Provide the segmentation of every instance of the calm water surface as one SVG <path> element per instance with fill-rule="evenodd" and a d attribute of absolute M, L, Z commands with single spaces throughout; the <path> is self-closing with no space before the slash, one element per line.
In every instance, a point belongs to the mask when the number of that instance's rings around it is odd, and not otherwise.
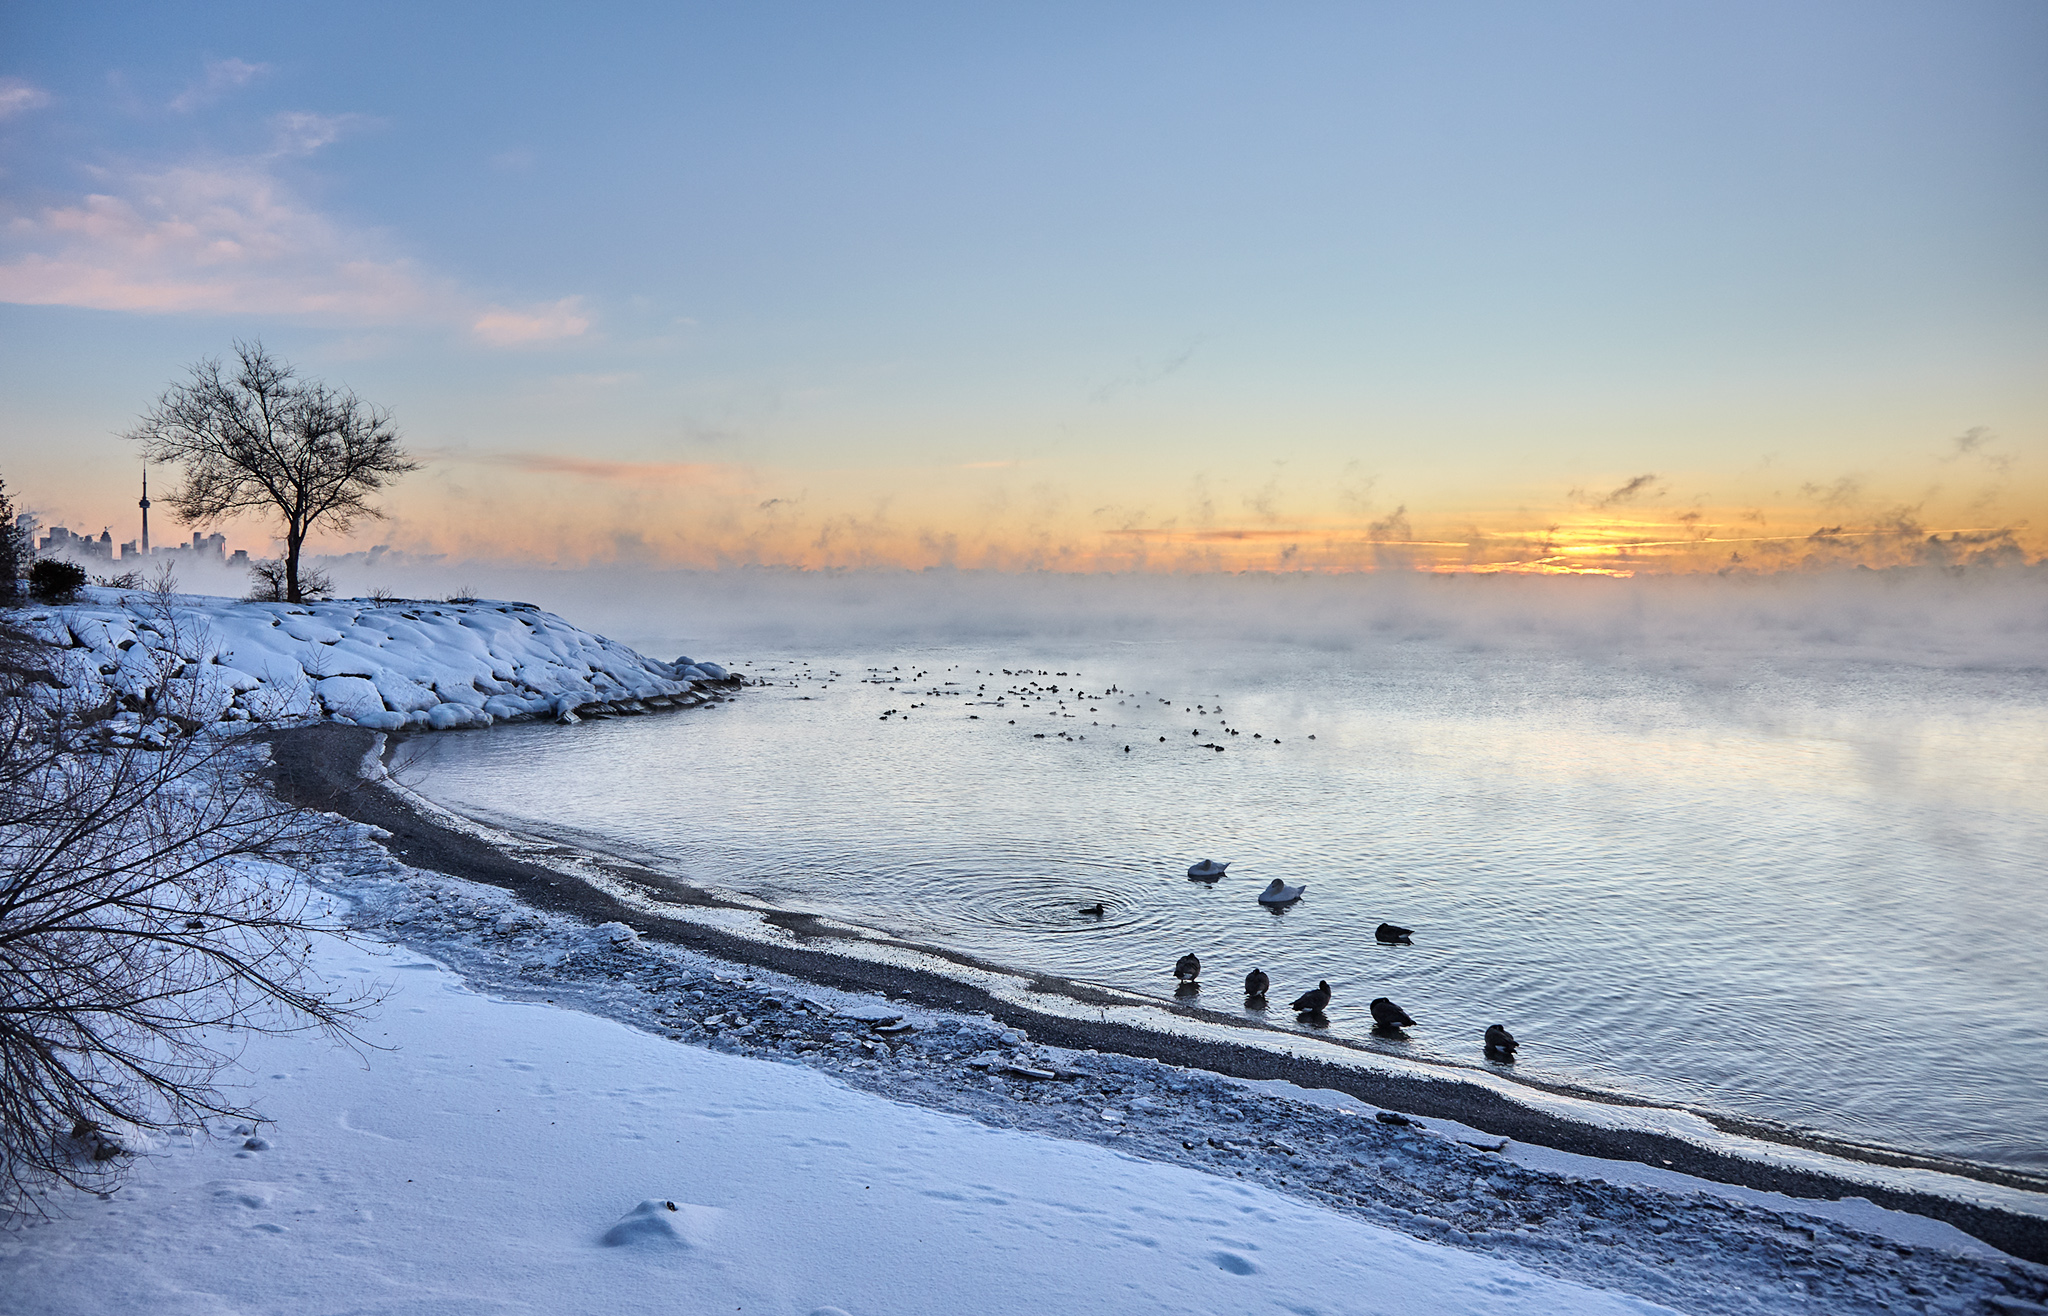
<path fill-rule="evenodd" d="M 562 727 L 535 724 L 424 739 L 423 791 L 469 814 L 651 856 L 674 875 L 957 947 L 1002 962 L 1170 996 L 1172 962 L 1189 949 L 1203 957 L 1205 1006 L 1235 1010 L 1247 969 L 1271 973 L 1274 1020 L 1297 992 L 1330 980 L 1332 1031 L 1369 1038 L 1368 999 L 1388 994 L 1421 1022 L 1405 1041 L 1372 1045 L 1481 1066 L 1480 1033 L 1503 1021 L 1524 1041 L 1521 1071 L 2008 1165 L 2048 1170 L 2048 914 L 2048 680 L 2042 673 L 1806 664 L 1701 674 L 1598 656 L 1516 655 L 1427 644 L 1338 653 L 1283 646 L 1090 643 L 1043 651 L 989 648 L 757 655 L 744 669 L 771 682 L 714 711 Z M 1272 877 L 1309 886 L 1304 900 L 1276 915 L 1254 901 Z M 1214 888 L 1187 881 L 1185 868 L 1203 856 L 1233 862 Z M 1382 919 L 1416 929 L 1412 947 L 1375 943 Z"/>

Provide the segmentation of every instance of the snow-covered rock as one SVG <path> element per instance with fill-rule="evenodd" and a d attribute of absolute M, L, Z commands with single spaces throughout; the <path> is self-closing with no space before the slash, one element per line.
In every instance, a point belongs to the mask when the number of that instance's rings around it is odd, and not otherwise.
<path fill-rule="evenodd" d="M 602 1244 L 613 1247 L 705 1247 L 718 1217 L 725 1213 L 718 1209 L 669 1199 L 646 1199 L 602 1235 Z"/>
<path fill-rule="evenodd" d="M 575 719 L 578 712 L 617 712 L 696 703 L 704 687 L 733 679 L 719 664 L 663 663 L 525 603 L 338 600 L 296 604 L 248 602 L 194 594 L 160 598 L 128 591 L 88 588 L 72 606 L 20 610 L 10 619 L 59 647 L 51 670 L 62 686 L 88 695 L 104 690 L 145 723 L 160 715 L 188 723 L 285 720 L 315 715 L 384 731 L 455 728 L 534 718 Z"/>

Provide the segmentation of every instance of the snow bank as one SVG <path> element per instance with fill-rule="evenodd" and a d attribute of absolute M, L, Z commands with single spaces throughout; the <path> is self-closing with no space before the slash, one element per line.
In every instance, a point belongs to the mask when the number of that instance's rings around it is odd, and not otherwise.
<path fill-rule="evenodd" d="M 1670 1309 L 1407 1237 L 1246 1183 L 885 1100 L 806 1069 L 683 1046 L 588 1014 L 479 996 L 441 968 L 384 944 L 322 941 L 319 964 L 330 977 L 398 983 L 365 1035 L 380 1049 L 351 1054 L 310 1037 L 252 1038 L 245 1059 L 254 1096 L 270 1118 L 258 1139 L 192 1137 L 135 1164 L 130 1183 L 104 1200 L 76 1197 L 65 1216 L 0 1233 L 0 1290 L 16 1316 L 228 1312 L 718 1312 L 897 1314 L 1381 1313 L 1426 1316 L 1651 1313 Z"/>
<path fill-rule="evenodd" d="M 120 705 L 112 720 L 133 722 L 137 739 L 163 733 L 151 724 L 165 718 L 190 730 L 197 724 L 323 717 L 385 731 L 487 726 L 496 721 L 631 712 L 703 702 L 711 689 L 734 679 L 718 664 L 663 663 L 525 603 L 340 600 L 297 604 L 257 603 L 188 594 L 164 599 L 117 590 L 92 589 L 74 606 L 19 611 L 13 620 L 58 646 L 56 681 L 97 699 L 102 688 Z"/>

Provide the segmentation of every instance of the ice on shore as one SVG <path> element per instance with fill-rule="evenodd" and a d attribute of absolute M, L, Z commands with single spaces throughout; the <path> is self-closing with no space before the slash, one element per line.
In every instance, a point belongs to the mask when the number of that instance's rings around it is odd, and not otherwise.
<path fill-rule="evenodd" d="M 154 596 L 113 589 L 88 589 L 73 605 L 22 610 L 13 619 L 57 647 L 54 677 L 65 688 L 89 693 L 105 688 L 121 705 L 110 721 L 132 722 L 138 739 L 163 718 L 183 725 L 322 717 L 384 731 L 482 727 L 500 721 L 638 711 L 700 702 L 731 674 L 717 663 L 661 662 L 525 603 L 338 600 L 296 604 L 251 602 L 199 595 Z"/>

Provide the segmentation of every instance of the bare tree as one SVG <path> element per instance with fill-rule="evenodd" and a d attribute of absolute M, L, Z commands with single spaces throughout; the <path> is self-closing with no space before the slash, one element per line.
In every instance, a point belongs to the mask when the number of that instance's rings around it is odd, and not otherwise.
<path fill-rule="evenodd" d="M 155 650 L 162 670 L 124 692 L 79 676 L 81 651 L 58 649 L 18 630 L 0 628 L 0 1206 L 35 1208 L 37 1188 L 53 1182 L 100 1187 L 121 1168 L 123 1130 L 189 1126 L 210 1117 L 259 1118 L 222 1091 L 217 1081 L 245 1033 L 319 1029 L 344 1035 L 361 1002 L 330 994 L 306 972 L 310 936 L 322 927 L 296 869 L 348 847 L 330 822 L 284 805 L 264 789 L 233 742 L 208 734 L 181 734 L 172 705 L 202 688 L 186 662 L 198 646 L 185 636 Z"/>
<path fill-rule="evenodd" d="M 402 448 L 387 411 L 368 404 L 352 392 L 300 378 L 291 366 L 269 355 L 260 343 L 235 343 L 236 368 L 230 373 L 216 357 L 191 367 L 191 381 L 168 388 L 128 437 L 139 444 L 147 461 L 181 466 L 186 481 L 168 501 L 186 523 L 210 522 L 248 511 L 275 513 L 284 526 L 283 595 L 288 602 L 302 601 L 300 557 L 306 537 L 316 523 L 340 532 L 361 519 L 383 516 L 368 499 L 392 480 L 420 468 Z"/>

